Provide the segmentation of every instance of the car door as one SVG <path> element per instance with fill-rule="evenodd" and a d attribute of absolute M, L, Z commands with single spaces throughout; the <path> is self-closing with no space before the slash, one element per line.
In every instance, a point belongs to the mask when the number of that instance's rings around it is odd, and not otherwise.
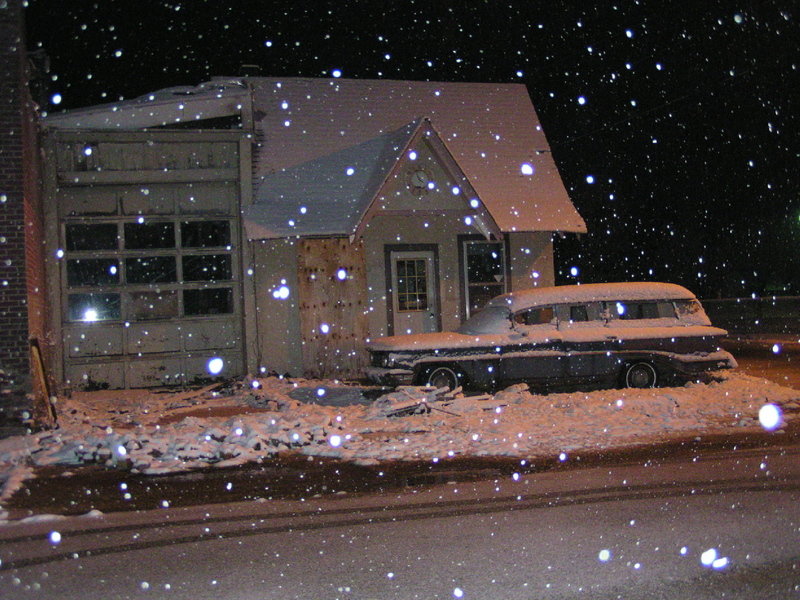
<path fill-rule="evenodd" d="M 557 325 L 554 306 L 529 308 L 513 315 L 513 328 L 508 341 L 502 349 L 500 365 L 503 382 L 507 384 L 522 381 L 534 383 L 559 383 L 566 375 L 566 362 Z"/>
<path fill-rule="evenodd" d="M 604 305 L 600 302 L 587 302 L 561 305 L 557 307 L 558 326 L 566 355 L 567 377 L 576 382 L 590 382 L 608 378 L 618 370 L 617 339 L 613 331 L 609 330 L 605 318 Z"/>

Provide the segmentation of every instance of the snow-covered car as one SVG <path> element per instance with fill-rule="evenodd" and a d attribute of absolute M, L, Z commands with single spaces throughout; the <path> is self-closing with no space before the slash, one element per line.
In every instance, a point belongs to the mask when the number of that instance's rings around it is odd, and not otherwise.
<path fill-rule="evenodd" d="M 576 285 L 537 288 L 513 292 L 496 297 L 456 331 L 393 336 L 371 340 L 367 345 L 372 360 L 366 374 L 372 381 L 390 385 L 406 384 L 472 388 L 492 390 L 520 382 L 543 388 L 566 387 L 653 387 L 662 383 L 690 379 L 705 371 L 737 367 L 732 355 L 720 347 L 720 340 L 728 332 L 712 326 L 701 304 L 689 290 L 674 284 L 637 282 Z"/>

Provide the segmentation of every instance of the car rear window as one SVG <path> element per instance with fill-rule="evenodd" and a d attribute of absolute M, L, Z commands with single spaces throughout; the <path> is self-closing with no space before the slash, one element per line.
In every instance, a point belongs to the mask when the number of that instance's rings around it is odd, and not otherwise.
<path fill-rule="evenodd" d="M 457 331 L 463 334 L 474 335 L 478 334 L 505 333 L 511 328 L 511 314 L 509 309 L 504 306 L 490 306 L 480 311 L 463 323 Z"/>

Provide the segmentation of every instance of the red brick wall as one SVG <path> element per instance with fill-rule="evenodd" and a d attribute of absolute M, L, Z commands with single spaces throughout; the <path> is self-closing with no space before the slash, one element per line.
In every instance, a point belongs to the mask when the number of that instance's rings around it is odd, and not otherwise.
<path fill-rule="evenodd" d="M 0 369 L 23 378 L 29 371 L 28 337 L 29 333 L 29 290 L 34 292 L 33 297 L 36 307 L 31 324 L 43 333 L 42 283 L 41 212 L 39 208 L 37 170 L 30 168 L 36 164 L 35 124 L 33 120 L 33 108 L 27 89 L 27 65 L 21 0 L 0 0 L 0 130 L 2 134 L 0 138 Z M 27 233 L 38 240 L 26 245 Z"/>

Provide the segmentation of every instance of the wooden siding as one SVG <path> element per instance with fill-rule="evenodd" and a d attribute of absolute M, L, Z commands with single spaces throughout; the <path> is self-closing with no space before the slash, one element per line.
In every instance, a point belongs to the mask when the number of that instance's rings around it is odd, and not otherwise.
<path fill-rule="evenodd" d="M 298 248 L 298 280 L 300 304 L 299 308 L 303 357 L 303 372 L 308 377 L 360 377 L 362 368 L 367 364 L 367 355 L 364 349 L 364 339 L 368 336 L 365 258 L 363 244 L 359 242 L 351 244 L 348 239 L 306 239 L 301 241 Z M 345 269 L 346 276 L 341 280 L 338 275 L 340 269 Z M 327 325 L 329 329 L 325 334 L 323 325 Z"/>

